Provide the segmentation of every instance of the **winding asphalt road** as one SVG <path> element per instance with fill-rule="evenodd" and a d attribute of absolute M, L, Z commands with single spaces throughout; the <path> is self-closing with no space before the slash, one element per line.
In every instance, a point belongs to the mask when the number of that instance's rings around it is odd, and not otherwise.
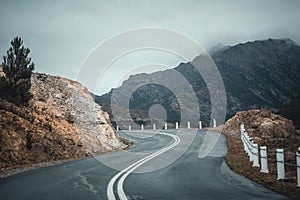
<path fill-rule="evenodd" d="M 141 132 L 121 132 L 120 135 L 134 141 L 134 145 L 130 150 L 110 153 L 96 157 L 38 169 L 9 177 L 0 179 L 0 200 L 13 199 L 90 199 L 150 199 L 177 199 L 179 200 L 198 199 L 289 199 L 288 198 L 273 192 L 260 185 L 232 172 L 223 160 L 227 150 L 225 137 L 214 132 L 198 131 L 188 130 L 177 132 L 173 129 L 159 133 L 155 133 L 147 131 Z M 201 146 L 208 144 L 202 144 L 206 135 L 209 138 L 218 139 L 217 143 L 207 156 L 203 157 L 200 150 Z"/>

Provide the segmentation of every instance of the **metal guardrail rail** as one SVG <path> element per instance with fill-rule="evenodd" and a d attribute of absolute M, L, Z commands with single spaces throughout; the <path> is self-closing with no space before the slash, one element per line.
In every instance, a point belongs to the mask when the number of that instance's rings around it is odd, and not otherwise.
<path fill-rule="evenodd" d="M 295 153 L 297 154 L 290 154 L 289 152 L 289 155 L 295 155 L 296 159 L 296 164 L 284 161 L 284 155 L 285 157 L 284 149 L 276 149 L 275 154 L 277 159 L 269 158 L 267 155 L 274 152 L 269 151 L 266 146 L 260 146 L 259 148 L 259 145 L 254 143 L 252 139 L 248 134 L 245 129 L 243 122 L 240 126 L 241 139 L 243 143 L 244 149 L 244 150 L 247 154 L 249 157 L 250 162 L 253 162 L 253 167 L 261 167 L 260 172 L 263 173 L 269 173 L 268 166 L 268 160 L 275 161 L 277 166 L 277 180 L 280 180 L 285 179 L 285 166 L 288 165 L 286 166 L 296 167 L 297 173 L 297 186 L 300 187 L 300 147 L 298 148 L 298 152 Z M 259 157 L 260 159 L 260 164 L 259 161 Z"/>

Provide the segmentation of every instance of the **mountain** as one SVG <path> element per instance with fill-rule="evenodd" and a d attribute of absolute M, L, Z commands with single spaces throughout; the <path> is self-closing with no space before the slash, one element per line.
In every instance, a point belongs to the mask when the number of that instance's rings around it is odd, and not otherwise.
<path fill-rule="evenodd" d="M 85 87 L 78 83 L 69 79 L 41 74 L 33 74 L 31 91 L 33 98 L 30 102 L 28 107 L 22 106 L 18 106 L 0 99 L 0 172 L 33 164 L 40 163 L 82 158 L 105 152 L 122 149 L 126 147 L 122 142 L 111 124 L 108 114 L 102 110 L 100 106 L 94 102 L 93 98 Z"/>
<path fill-rule="evenodd" d="M 219 43 L 215 45 L 208 49 L 208 53 L 210 54 L 214 54 L 221 51 L 225 51 L 227 49 L 231 47 L 229 46 L 227 46 L 223 44 Z"/>
<path fill-rule="evenodd" d="M 292 100 L 292 101 L 285 105 L 280 109 L 279 114 L 293 121 L 296 128 L 299 129 L 300 129 L 300 94 L 299 96 Z"/>
<path fill-rule="evenodd" d="M 260 108 L 276 111 L 296 97 L 300 92 L 300 47 L 295 43 L 288 39 L 269 39 L 265 40 L 249 42 L 225 48 L 221 48 L 210 55 L 220 71 L 225 87 L 227 99 L 227 118 L 233 116 L 237 111 Z M 111 100 L 112 94 L 117 93 L 122 97 L 130 99 L 129 108 L 131 111 L 130 116 L 126 116 L 117 121 L 124 121 L 133 119 L 136 111 L 143 114 L 144 119 L 149 121 L 148 109 L 155 104 L 161 104 L 166 109 L 167 115 L 167 121 L 173 123 L 180 120 L 180 111 L 178 101 L 173 91 L 158 84 L 146 84 L 159 80 L 180 89 L 180 91 L 175 91 L 189 98 L 191 94 L 183 90 L 179 81 L 173 76 L 174 70 L 167 70 L 148 74 L 139 74 L 131 76 L 118 88 L 113 89 L 108 93 L 95 98 L 96 102 L 106 105 L 106 110 L 114 117 L 110 107 L 116 99 Z M 210 121 L 211 105 L 209 92 L 204 81 L 192 64 L 197 62 L 202 63 L 203 56 L 200 55 L 190 62 L 181 64 L 174 69 L 185 78 L 196 93 L 201 112 L 201 119 L 206 126 Z M 192 112 L 196 105 L 187 105 L 187 110 Z M 144 84 L 144 86 L 137 88 L 132 94 L 131 90 L 140 84 Z M 122 105 L 121 102 L 116 105 Z"/>

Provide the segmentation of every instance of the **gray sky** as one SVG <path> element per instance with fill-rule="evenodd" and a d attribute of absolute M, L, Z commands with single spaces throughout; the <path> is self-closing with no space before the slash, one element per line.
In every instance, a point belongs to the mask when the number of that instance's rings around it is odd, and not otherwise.
<path fill-rule="evenodd" d="M 121 32 L 131 29 L 145 27 L 158 27 L 171 29 L 181 32 L 194 39 L 207 49 L 219 43 L 232 45 L 250 40 L 272 38 L 289 38 L 300 44 L 300 1 L 296 0 L 240 0 L 220 1 L 214 0 L 207 1 L 195 0 L 109 0 L 69 1 L 55 0 L 51 1 L 29 0 L 24 1 L 20 0 L 0 0 L 0 51 L 1 57 L 5 54 L 13 37 L 21 36 L 26 44 L 31 50 L 31 56 L 36 64 L 36 71 L 75 79 L 80 67 L 85 59 L 94 48 L 106 39 Z M 113 74 L 107 77 L 102 87 L 96 92 L 100 93 L 107 92 L 111 87 L 115 87 L 123 77 L 124 73 L 130 73 L 120 69 L 122 75 L 117 73 L 121 67 L 132 64 L 150 62 L 149 57 L 154 57 L 155 53 L 148 53 L 144 55 L 129 56 L 118 61 L 114 66 Z M 153 62 L 175 67 L 181 59 L 163 54 L 155 57 Z"/>

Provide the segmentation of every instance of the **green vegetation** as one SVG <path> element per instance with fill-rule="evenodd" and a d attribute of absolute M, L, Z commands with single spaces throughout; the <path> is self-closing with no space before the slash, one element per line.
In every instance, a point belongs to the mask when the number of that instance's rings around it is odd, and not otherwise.
<path fill-rule="evenodd" d="M 30 92 L 31 84 L 31 76 L 35 66 L 33 62 L 31 62 L 31 58 L 29 57 L 30 49 L 23 46 L 23 42 L 21 38 L 15 37 L 11 42 L 11 46 L 7 52 L 7 55 L 3 57 L 2 69 L 5 75 L 5 76 L 0 77 L 0 97 L 13 103 L 17 105 L 27 105 L 30 100 L 32 96 Z"/>

